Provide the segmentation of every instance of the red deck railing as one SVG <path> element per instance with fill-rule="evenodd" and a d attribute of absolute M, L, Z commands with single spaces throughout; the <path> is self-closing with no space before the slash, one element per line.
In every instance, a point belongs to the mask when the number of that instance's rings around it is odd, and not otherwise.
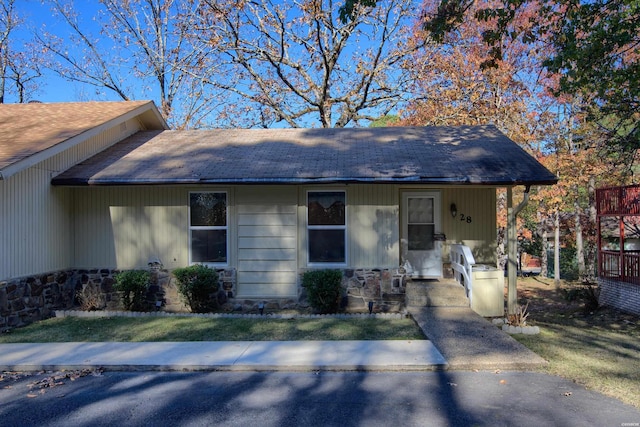
<path fill-rule="evenodd" d="M 596 201 L 598 220 L 598 267 L 599 277 L 640 285 L 640 251 L 625 249 L 625 221 L 639 224 L 640 216 L 640 185 L 605 188 L 596 190 Z M 602 217 L 616 217 L 619 224 L 618 228 L 619 232 L 618 240 L 619 250 L 607 250 L 602 248 Z"/>
<path fill-rule="evenodd" d="M 599 252 L 599 277 L 617 280 L 623 282 L 640 285 L 640 253 L 636 252 L 625 252 L 621 258 L 619 251 L 607 251 L 603 250 Z"/>

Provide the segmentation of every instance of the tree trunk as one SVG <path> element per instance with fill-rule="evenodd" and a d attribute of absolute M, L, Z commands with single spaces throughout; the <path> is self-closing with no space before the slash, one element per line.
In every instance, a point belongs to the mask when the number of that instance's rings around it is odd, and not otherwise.
<path fill-rule="evenodd" d="M 554 226 L 555 237 L 554 241 L 554 283 L 556 290 L 560 289 L 560 211 L 555 211 Z"/>
<path fill-rule="evenodd" d="M 584 281 L 586 277 L 586 271 L 584 251 L 583 233 L 581 221 L 581 210 L 577 198 L 574 202 L 575 214 L 574 212 L 575 230 L 576 258 L 577 258 L 578 270 L 580 280 Z"/>
<path fill-rule="evenodd" d="M 541 262 L 541 274 L 540 272 L 541 277 L 548 277 L 548 237 L 547 226 L 548 218 L 545 217 L 541 222 L 542 231 L 541 236 L 542 241 Z"/>
<path fill-rule="evenodd" d="M 596 191 L 595 177 L 591 176 L 588 182 L 589 208 L 589 222 L 590 224 L 589 231 L 597 230 L 597 214 L 596 199 L 595 195 Z M 587 276 L 590 281 L 595 280 L 596 274 L 597 251 L 594 245 L 592 250 L 589 251 L 588 261 L 586 265 L 587 269 Z M 592 240 L 595 236 L 595 232 L 592 236 Z"/>

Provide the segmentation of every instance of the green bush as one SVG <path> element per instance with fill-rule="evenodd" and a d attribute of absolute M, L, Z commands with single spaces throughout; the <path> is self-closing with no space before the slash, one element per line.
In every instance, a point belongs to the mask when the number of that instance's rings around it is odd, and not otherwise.
<path fill-rule="evenodd" d="M 192 312 L 199 313 L 205 313 L 217 308 L 217 295 L 211 295 L 217 293 L 219 286 L 218 275 L 215 269 L 209 268 L 203 265 L 195 265 L 187 267 L 174 269 L 173 273 L 177 280 L 177 288 Z"/>
<path fill-rule="evenodd" d="M 150 276 L 149 272 L 145 270 L 129 270 L 118 273 L 115 277 L 115 281 L 114 288 L 121 293 L 122 302 L 125 310 L 136 311 L 146 311 L 146 299 L 147 287 L 149 282 Z"/>
<path fill-rule="evenodd" d="M 342 290 L 342 271 L 326 269 L 324 270 L 315 270 L 304 272 L 302 280 L 302 286 L 307 290 L 307 298 L 309 303 L 313 309 L 321 313 L 336 313 L 339 309 Z"/>

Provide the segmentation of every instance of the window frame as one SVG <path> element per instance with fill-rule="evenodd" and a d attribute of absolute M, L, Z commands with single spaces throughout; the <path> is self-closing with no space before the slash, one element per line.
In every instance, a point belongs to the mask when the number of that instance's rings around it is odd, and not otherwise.
<path fill-rule="evenodd" d="M 306 251 L 307 265 L 313 267 L 344 267 L 348 265 L 349 244 L 348 246 L 348 212 L 347 193 L 346 189 L 326 188 L 324 189 L 314 189 L 306 191 L 305 207 L 306 211 L 305 217 L 306 229 Z M 311 193 L 344 193 L 344 199 L 345 210 L 344 215 L 344 225 L 309 225 L 309 197 Z M 344 235 L 344 261 L 334 262 L 330 262 L 312 261 L 310 247 L 311 242 L 310 235 L 310 230 L 342 230 Z"/>
<path fill-rule="evenodd" d="M 189 191 L 188 196 L 188 253 L 189 265 L 198 264 L 215 267 L 225 267 L 229 265 L 229 202 L 229 192 L 225 190 L 207 190 L 203 191 Z M 191 194 L 224 194 L 226 206 L 225 207 L 225 226 L 193 226 L 191 223 L 191 209 L 192 211 L 191 198 Z M 223 262 L 205 262 L 193 261 L 192 236 L 192 230 L 225 230 L 225 248 L 226 260 Z"/>

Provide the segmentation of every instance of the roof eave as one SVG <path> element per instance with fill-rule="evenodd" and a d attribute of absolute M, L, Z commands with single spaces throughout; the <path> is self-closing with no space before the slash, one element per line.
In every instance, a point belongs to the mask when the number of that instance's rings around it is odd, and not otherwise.
<path fill-rule="evenodd" d="M 305 177 L 301 178 L 238 178 L 216 179 L 183 178 L 179 179 L 93 179 L 71 178 L 60 179 L 54 178 L 51 183 L 56 186 L 126 186 L 149 185 L 246 185 L 275 184 L 281 185 L 292 184 L 355 184 L 359 183 L 382 184 L 398 184 L 403 183 L 441 185 L 487 185 L 501 187 L 517 186 L 522 185 L 528 186 L 535 185 L 553 185 L 557 183 L 557 179 L 547 180 L 482 180 L 450 178 L 397 177 L 391 178 L 343 177 L 318 177 L 314 178 Z"/>
<path fill-rule="evenodd" d="M 137 117 L 141 124 L 146 129 L 150 128 L 154 129 L 161 128 L 165 130 L 169 129 L 167 124 L 160 114 L 152 100 L 137 107 L 122 115 L 101 124 L 57 144 L 47 149 L 38 152 L 30 156 L 9 165 L 0 171 L 0 180 L 5 180 L 11 176 L 16 174 L 56 155 L 61 153 L 106 130 Z"/>

